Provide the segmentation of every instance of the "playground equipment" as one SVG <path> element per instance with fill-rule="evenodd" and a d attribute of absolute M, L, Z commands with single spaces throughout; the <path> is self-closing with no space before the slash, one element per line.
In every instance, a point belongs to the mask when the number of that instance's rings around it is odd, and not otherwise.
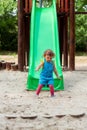
<path fill-rule="evenodd" d="M 52 0 L 52 5 L 50 7 L 46 8 L 40 8 L 36 7 L 36 3 L 35 0 L 33 0 L 32 8 L 31 19 L 31 23 L 30 40 L 30 56 L 29 71 L 28 76 L 27 89 L 31 90 L 35 90 L 37 88 L 38 84 L 39 77 L 40 73 L 40 70 L 39 72 L 35 72 L 35 68 L 37 67 L 40 62 L 43 55 L 43 52 L 48 49 L 54 50 L 52 51 L 56 54 L 55 63 L 56 67 L 60 77 L 61 77 L 61 80 L 58 80 L 54 75 L 54 89 L 57 90 L 63 90 L 64 88 L 63 80 L 63 76 L 60 62 L 60 58 L 59 43 L 58 30 L 57 23 L 56 6 L 56 1 L 54 0 Z M 46 90 L 50 89 L 46 86 L 42 89 Z"/>
<path fill-rule="evenodd" d="M 65 68 L 70 70 L 74 70 L 75 68 L 75 19 L 74 0 L 57 0 L 56 7 L 57 16 L 58 20 L 59 21 L 57 26 L 59 27 L 59 31 L 60 49 L 61 65 Z M 31 16 L 32 0 L 18 0 L 18 68 L 20 71 L 24 71 L 24 69 L 28 64 L 29 55 L 30 47 L 29 40 L 30 42 L 30 22 Z M 69 59 L 68 57 L 69 55 Z"/>

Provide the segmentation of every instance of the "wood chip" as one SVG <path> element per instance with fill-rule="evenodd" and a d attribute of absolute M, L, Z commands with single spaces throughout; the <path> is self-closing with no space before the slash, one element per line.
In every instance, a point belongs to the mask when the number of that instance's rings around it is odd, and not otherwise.
<path fill-rule="evenodd" d="M 37 117 L 37 115 L 21 115 L 21 118 L 24 119 L 36 119 Z"/>

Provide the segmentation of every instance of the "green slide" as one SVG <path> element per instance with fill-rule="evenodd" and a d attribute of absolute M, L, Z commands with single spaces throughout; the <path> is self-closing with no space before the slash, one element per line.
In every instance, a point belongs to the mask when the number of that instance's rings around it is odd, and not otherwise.
<path fill-rule="evenodd" d="M 55 75 L 54 73 L 53 77 L 54 75 L 54 89 L 57 90 L 64 90 L 64 83 L 62 71 L 60 63 L 60 59 L 59 44 L 58 30 L 57 23 L 56 9 L 56 5 L 55 0 L 53 0 L 53 4 L 50 7 L 46 8 L 40 8 L 36 7 L 36 5 L 35 0 L 33 0 L 31 18 L 30 42 L 30 46 L 29 63 L 29 69 L 27 83 L 27 87 L 26 85 L 27 90 L 36 90 L 36 89 L 38 85 L 39 77 L 41 71 L 40 69 L 37 73 L 35 70 L 35 69 L 40 63 L 42 59 L 43 61 L 43 52 L 47 49 L 52 49 L 55 54 L 56 55 L 54 59 L 53 59 L 55 63 L 58 73 L 61 78 L 61 80 L 58 80 Z M 50 89 L 46 86 L 41 90 L 48 90 Z"/>

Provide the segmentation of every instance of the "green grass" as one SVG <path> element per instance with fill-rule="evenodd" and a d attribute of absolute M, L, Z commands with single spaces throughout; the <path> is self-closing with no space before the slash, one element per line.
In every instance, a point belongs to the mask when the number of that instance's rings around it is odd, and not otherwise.
<path fill-rule="evenodd" d="M 87 52 L 76 52 L 75 55 L 78 56 L 87 56 Z"/>
<path fill-rule="evenodd" d="M 17 52 L 5 51 L 0 51 L 0 55 L 7 55 L 16 56 L 17 54 Z"/>
<path fill-rule="evenodd" d="M 17 52 L 5 51 L 0 51 L 0 55 L 7 55 L 16 56 L 17 54 Z M 78 56 L 87 56 L 87 52 L 76 52 L 75 55 Z"/>

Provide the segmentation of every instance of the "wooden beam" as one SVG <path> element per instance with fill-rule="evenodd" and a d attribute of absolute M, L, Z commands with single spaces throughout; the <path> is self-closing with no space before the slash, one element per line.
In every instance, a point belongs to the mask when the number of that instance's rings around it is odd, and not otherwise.
<path fill-rule="evenodd" d="M 25 0 L 25 12 L 28 13 L 29 11 L 29 0 Z"/>
<path fill-rule="evenodd" d="M 63 45 L 64 59 L 64 68 L 68 68 L 68 17 L 66 16 L 64 16 L 63 20 L 64 18 L 64 26 L 63 39 Z"/>
<path fill-rule="evenodd" d="M 75 12 L 75 14 L 86 14 L 87 16 L 87 12 Z"/>
<path fill-rule="evenodd" d="M 69 7 L 68 6 L 69 0 L 65 0 L 65 12 L 68 12 L 69 11 Z"/>
<path fill-rule="evenodd" d="M 26 23 L 25 30 L 25 37 L 26 35 L 25 39 L 26 43 L 25 44 L 25 66 L 27 66 L 29 61 L 29 55 L 30 47 L 29 49 L 30 43 L 30 17 L 26 17 L 25 25 Z"/>
<path fill-rule="evenodd" d="M 29 0 L 29 14 L 31 12 L 32 6 L 32 0 Z"/>
<path fill-rule="evenodd" d="M 65 11 L 64 4 L 65 1 L 63 0 L 61 0 L 60 3 L 61 12 L 64 12 Z"/>
<path fill-rule="evenodd" d="M 59 17 L 59 37 L 60 49 L 60 55 L 61 65 L 63 65 L 62 55 L 63 51 L 63 34 L 64 24 L 63 17 Z"/>
<path fill-rule="evenodd" d="M 24 22 L 23 24 L 24 19 L 23 16 L 24 12 L 22 11 L 24 11 L 23 0 L 18 0 L 18 69 L 21 71 L 23 71 L 24 62 L 23 58 L 24 60 L 23 51 L 24 37 Z"/>
<path fill-rule="evenodd" d="M 56 5 L 56 9 L 58 13 L 60 10 L 60 0 L 57 0 Z"/>
<path fill-rule="evenodd" d="M 70 24 L 70 38 L 69 51 L 69 69 L 71 70 L 75 70 L 75 7 L 74 3 L 75 5 L 75 0 L 70 0 L 70 22 L 69 20 Z"/>

